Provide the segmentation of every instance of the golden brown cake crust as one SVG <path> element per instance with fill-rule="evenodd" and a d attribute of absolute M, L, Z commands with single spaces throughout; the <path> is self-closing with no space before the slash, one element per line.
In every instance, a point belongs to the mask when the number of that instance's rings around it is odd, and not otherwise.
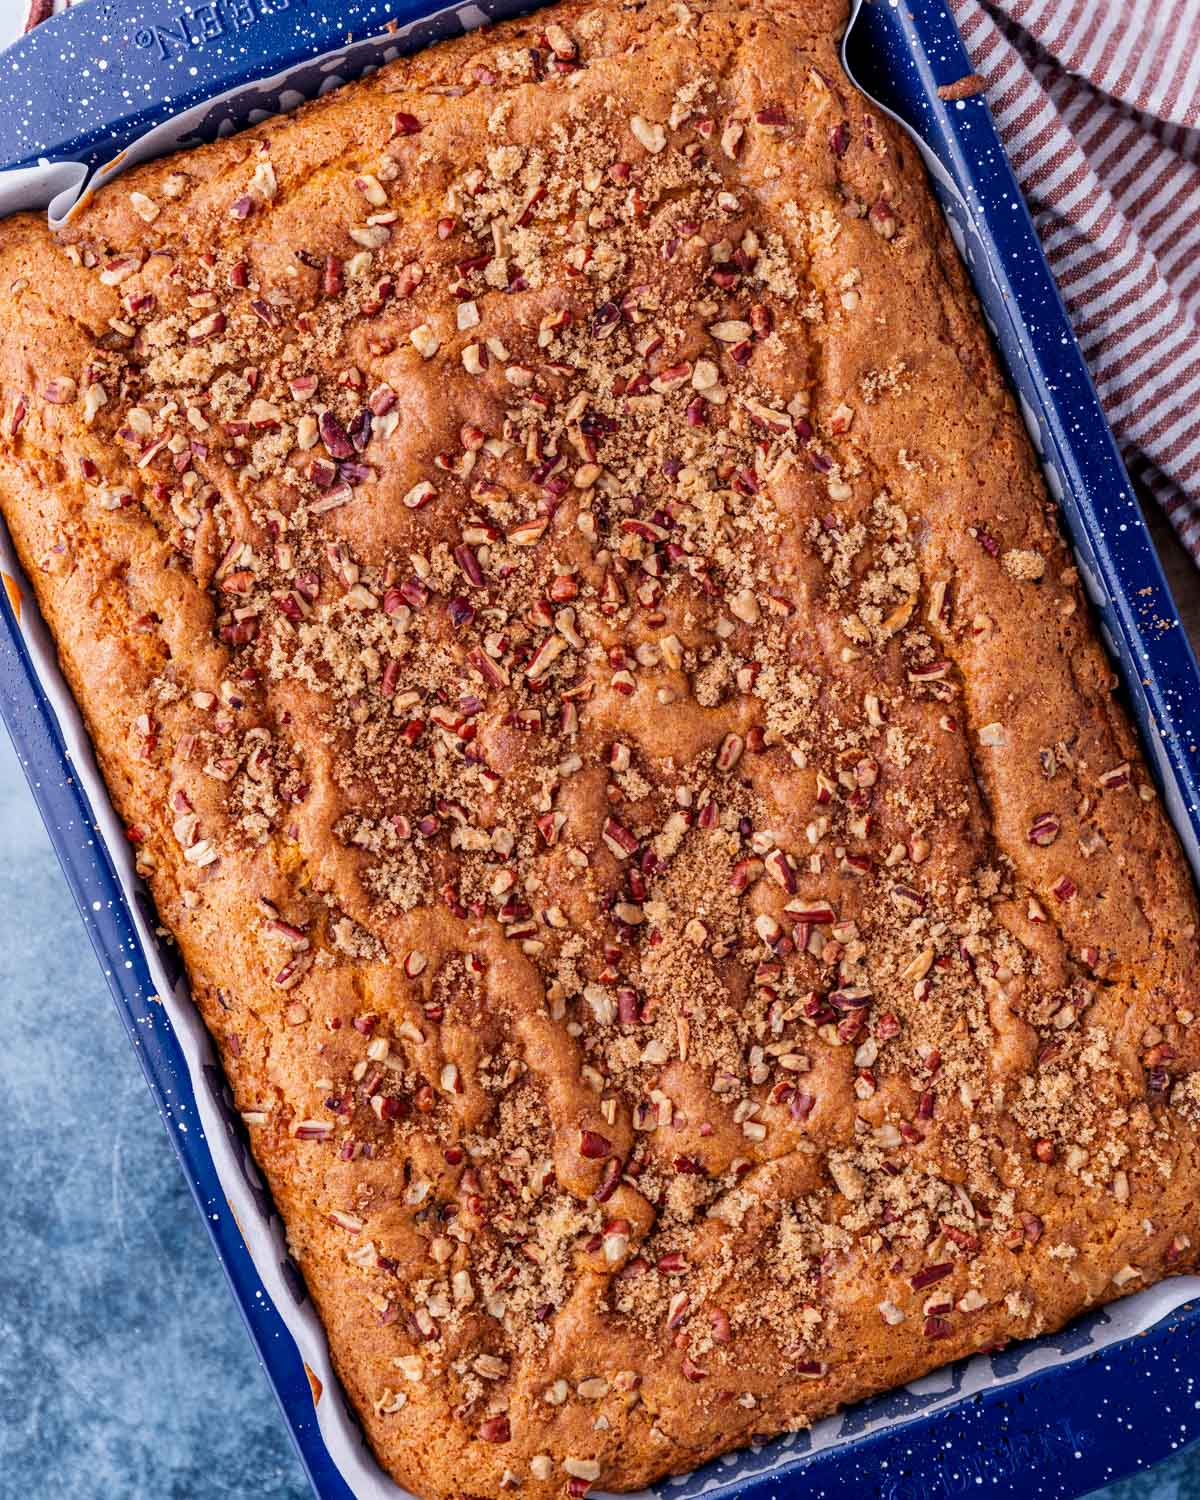
<path fill-rule="evenodd" d="M 842 3 L 562 6 L 428 52 L 240 137 L 126 174 L 54 236 L 28 216 L 0 228 L 0 500 L 165 924 L 174 932 L 345 1382 L 382 1464 L 420 1496 L 553 1495 L 638 1486 L 984 1347 L 1036 1333 L 1192 1262 L 1196 1232 L 1195 903 L 1187 872 L 1120 708 L 1030 450 L 911 147 L 852 92 L 836 60 Z"/>

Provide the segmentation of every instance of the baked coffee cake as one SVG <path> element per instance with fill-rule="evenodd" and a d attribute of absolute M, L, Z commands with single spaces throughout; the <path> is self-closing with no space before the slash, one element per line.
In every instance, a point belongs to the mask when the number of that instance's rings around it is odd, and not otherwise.
<path fill-rule="evenodd" d="M 837 58 L 843 0 L 602 0 L 555 7 L 404 59 L 283 119 L 122 176 L 54 233 L 28 215 L 0 227 L 0 502 L 165 926 L 173 932 L 344 1382 L 382 1466 L 419 1496 L 555 1496 L 638 1487 L 974 1352 L 1038 1333 L 1194 1262 L 1197 1235 L 1196 908 L 1188 872 L 1131 733 L 1023 430 L 913 148 L 850 87 Z"/>

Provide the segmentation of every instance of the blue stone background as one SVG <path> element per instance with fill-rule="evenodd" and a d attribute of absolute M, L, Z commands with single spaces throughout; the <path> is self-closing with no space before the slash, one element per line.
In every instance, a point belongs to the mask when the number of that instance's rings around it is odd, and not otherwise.
<path fill-rule="evenodd" d="M 0 728 L 0 1326 L 0 1500 L 306 1500 L 311 1494 L 116 1012 L 6 735 Z"/>
<path fill-rule="evenodd" d="M 0 1223 L 0 1500 L 307 1500 L 309 1490 L 124 1033 L 6 736 L 0 734 Z M 1100 1492 L 1110 1500 L 1200 1500 L 1199 1444 L 1146 1473 Z"/>

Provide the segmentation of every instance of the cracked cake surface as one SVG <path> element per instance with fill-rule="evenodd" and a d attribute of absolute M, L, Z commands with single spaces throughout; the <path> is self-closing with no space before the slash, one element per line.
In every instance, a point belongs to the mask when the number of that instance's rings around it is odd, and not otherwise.
<path fill-rule="evenodd" d="M 562 4 L 399 61 L 283 119 L 123 175 L 53 233 L 29 215 L 0 225 L 0 502 L 164 925 L 173 933 L 344 1383 L 382 1466 L 420 1497 L 559 1495 L 638 1487 L 969 1354 L 1058 1327 L 1080 1311 L 1193 1265 L 1197 1234 L 1196 911 L 1190 877 L 1127 722 L 1025 434 L 913 148 L 849 86 L 837 58 L 843 1 Z"/>

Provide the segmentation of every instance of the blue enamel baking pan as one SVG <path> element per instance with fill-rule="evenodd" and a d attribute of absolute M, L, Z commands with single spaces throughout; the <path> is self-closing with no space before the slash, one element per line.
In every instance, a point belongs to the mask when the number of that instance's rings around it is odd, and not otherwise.
<path fill-rule="evenodd" d="M 947 99 L 943 92 L 972 71 L 943 0 L 864 0 L 847 37 L 846 62 L 862 87 L 914 132 L 1018 396 L 1163 795 L 1194 868 L 1200 874 L 1200 678 L 1145 525 L 982 93 Z M 1055 1336 L 950 1367 L 900 1392 L 871 1400 L 818 1427 L 733 1456 L 660 1488 L 661 1495 L 737 1500 L 880 1495 L 892 1500 L 961 1495 L 1074 1497 L 1160 1459 L 1199 1436 L 1200 1307 L 1186 1302 L 1137 1337 L 1115 1338 L 1116 1314 L 1099 1310 Z M 415 48 L 523 7 L 499 0 L 435 11 L 421 0 L 369 0 L 323 9 L 311 0 L 87 0 L 0 55 L 0 169 L 75 163 L 64 182 L 96 181 L 143 152 L 215 137 Z M 155 984 L 115 867 L 7 593 L 0 588 L 0 707 L 122 1017 L 312 1485 L 319 1500 L 356 1500 L 320 1432 L 305 1364 L 280 1312 L 267 1294 L 229 1207 L 197 1111 L 197 1089 L 219 1090 L 219 1079 L 190 1076 L 179 1039 L 154 995 Z M 30 174 L 29 202 L 47 201 L 43 174 Z"/>

